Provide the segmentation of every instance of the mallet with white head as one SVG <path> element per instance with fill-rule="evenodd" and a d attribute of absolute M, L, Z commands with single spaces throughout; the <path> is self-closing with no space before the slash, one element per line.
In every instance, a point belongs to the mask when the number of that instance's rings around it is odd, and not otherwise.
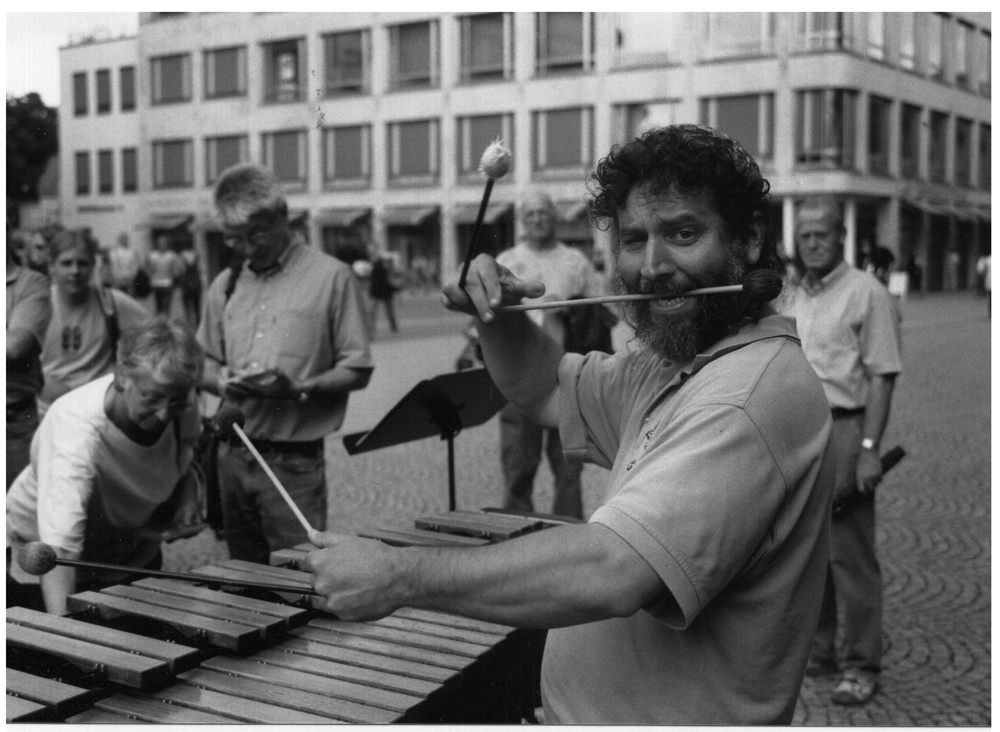
<path fill-rule="evenodd" d="M 501 178 L 509 171 L 511 159 L 511 151 L 503 143 L 500 137 L 488 146 L 481 157 L 479 170 L 487 176 L 487 180 L 471 238 L 464 261 L 458 284 L 460 288 L 464 289 L 470 264 L 476 252 L 479 235 L 495 179 Z"/>

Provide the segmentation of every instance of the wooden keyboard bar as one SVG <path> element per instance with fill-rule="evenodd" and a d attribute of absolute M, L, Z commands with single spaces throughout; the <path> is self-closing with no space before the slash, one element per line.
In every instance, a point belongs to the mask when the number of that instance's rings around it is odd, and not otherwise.
<path fill-rule="evenodd" d="M 461 671 L 468 663 L 468 658 L 445 651 L 432 651 L 425 648 L 415 648 L 390 642 L 341 633 L 334 632 L 313 626 L 313 620 L 309 625 L 290 631 L 289 635 L 306 640 L 342 648 L 353 649 L 360 652 L 381 655 L 441 667 L 455 671 Z"/>
<path fill-rule="evenodd" d="M 45 705 L 32 701 L 14 696 L 8 693 L 6 696 L 5 715 L 5 721 L 9 723 L 38 721 L 48 710 Z"/>
<path fill-rule="evenodd" d="M 95 710 L 126 718 L 129 723 L 190 724 L 230 724 L 236 721 L 255 721 L 251 719 L 238 719 L 213 713 L 211 702 L 217 700 L 209 698 L 197 699 L 193 706 L 176 703 L 171 699 L 166 699 L 160 694 L 142 697 L 125 694 L 118 694 L 95 703 Z M 194 697 L 207 697 L 207 693 L 203 695 L 195 691 Z"/>
<path fill-rule="evenodd" d="M 380 640 L 405 646 L 432 651 L 445 652 L 474 659 L 489 650 L 490 645 L 467 641 L 451 641 L 410 631 L 400 630 L 371 623 L 359 623 L 323 618 L 318 618 L 309 623 L 312 627 L 344 634 L 357 636 L 373 640 Z"/>
<path fill-rule="evenodd" d="M 21 607 L 7 608 L 7 621 L 55 634 L 94 643 L 165 662 L 171 673 L 176 673 L 196 665 L 199 654 L 199 650 L 181 645 L 150 638 L 137 634 L 87 623 L 73 618 L 61 617 Z"/>
<path fill-rule="evenodd" d="M 134 582 L 131 586 L 145 588 L 181 597 L 202 600 L 223 606 L 242 609 L 265 616 L 270 616 L 281 619 L 286 627 L 296 627 L 305 623 L 308 619 L 310 614 L 308 610 L 278 603 L 270 602 L 205 588 L 178 581 L 158 578 L 148 578 Z"/>
<path fill-rule="evenodd" d="M 359 533 L 359 537 L 375 539 L 392 546 L 456 547 L 474 547 L 493 543 L 487 538 L 445 533 L 441 531 L 434 531 L 417 528 L 413 529 L 403 528 L 395 528 L 391 529 L 379 529 Z"/>
<path fill-rule="evenodd" d="M 457 512 L 421 516 L 414 522 L 417 529 L 467 535 L 488 539 L 495 542 L 508 540 L 544 528 L 542 521 L 521 520 L 514 522 L 507 520 L 491 521 L 492 516 L 484 514 L 464 514 Z"/>
<path fill-rule="evenodd" d="M 177 629 L 187 636 L 200 638 L 215 646 L 236 651 L 245 651 L 259 646 L 261 633 L 257 627 L 218 619 L 169 608 L 148 605 L 142 602 L 103 593 L 89 591 L 70 596 L 68 600 L 68 607 L 75 612 L 86 610 L 96 611 L 102 618 L 108 619 L 132 615 L 162 622 Z"/>
<path fill-rule="evenodd" d="M 169 666 L 163 661 L 92 643 L 8 622 L 6 627 L 7 643 L 63 658 L 86 671 L 92 671 L 110 681 L 134 688 L 147 688 L 166 681 L 171 675 Z"/>
<path fill-rule="evenodd" d="M 368 650 L 353 649 L 349 644 L 339 645 L 335 643 L 323 642 L 333 638 L 346 638 L 335 634 L 329 634 L 317 640 L 315 635 L 306 634 L 306 637 L 291 637 L 281 642 L 282 654 L 289 661 L 314 658 L 320 661 L 327 661 L 333 658 L 342 663 L 347 664 L 362 673 L 366 670 L 390 673 L 424 681 L 441 684 L 455 675 L 456 669 L 430 663 L 431 659 L 425 653 L 425 663 L 385 654 L 392 653 L 392 648 L 385 649 L 385 653 L 379 653 L 378 649 Z M 461 667 L 461 657 L 449 657 L 453 665 Z M 272 661 L 282 666 L 282 659 L 278 658 Z M 315 630 L 316 634 L 322 635 L 323 631 Z"/>
<path fill-rule="evenodd" d="M 8 668 L 6 674 L 6 691 L 8 699 L 12 696 L 42 705 L 59 717 L 65 716 L 69 709 L 78 708 L 91 694 L 88 690 L 14 669 Z"/>

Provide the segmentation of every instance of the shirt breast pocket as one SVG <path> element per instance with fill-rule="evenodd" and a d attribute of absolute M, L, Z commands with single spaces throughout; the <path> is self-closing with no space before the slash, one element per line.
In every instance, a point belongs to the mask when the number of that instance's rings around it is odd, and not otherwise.
<path fill-rule="evenodd" d="M 283 370 L 293 367 L 301 367 L 321 355 L 328 339 L 324 326 L 325 320 L 318 311 L 302 308 L 288 310 L 279 323 L 278 333 L 279 343 L 278 352 Z"/>

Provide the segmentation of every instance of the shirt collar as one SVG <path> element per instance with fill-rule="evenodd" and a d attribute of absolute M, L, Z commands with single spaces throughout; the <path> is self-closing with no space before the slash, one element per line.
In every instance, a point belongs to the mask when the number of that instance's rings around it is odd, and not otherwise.
<path fill-rule="evenodd" d="M 258 277 L 270 277 L 285 269 L 287 265 L 300 246 L 304 246 L 305 242 L 303 236 L 297 232 L 292 235 L 288 245 L 274 263 L 270 267 L 265 270 L 259 271 L 254 270 L 251 264 L 248 268 Z"/>
<path fill-rule="evenodd" d="M 834 269 L 825 276 L 817 280 L 808 272 L 803 276 L 800 283 L 802 288 L 810 295 L 815 295 L 842 277 L 850 267 L 845 260 L 842 260 Z"/>
<path fill-rule="evenodd" d="M 770 306 L 766 306 L 757 322 L 745 325 L 737 332 L 722 338 L 681 366 L 671 380 L 668 386 L 678 382 L 683 378 L 693 376 L 705 366 L 720 357 L 755 342 L 775 338 L 785 338 L 796 343 L 800 342 L 796 331 L 794 318 L 776 313 Z"/>

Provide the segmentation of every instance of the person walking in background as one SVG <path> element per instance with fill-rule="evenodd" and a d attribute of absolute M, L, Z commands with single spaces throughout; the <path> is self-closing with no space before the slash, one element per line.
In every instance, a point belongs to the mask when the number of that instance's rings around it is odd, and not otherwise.
<path fill-rule="evenodd" d="M 554 477 L 555 495 L 552 510 L 555 514 L 583 518 L 581 487 L 582 463 L 566 461 L 557 428 L 538 425 L 513 404 L 506 404 L 500 414 L 501 463 L 504 482 L 503 508 L 534 511 L 532 496 L 535 477 L 540 465 L 543 446 Z M 585 254 L 559 241 L 555 234 L 556 210 L 550 196 L 540 192 L 532 192 L 526 196 L 521 205 L 522 239 L 518 244 L 498 255 L 497 262 L 521 279 L 540 282 L 545 285 L 545 296 L 540 300 L 562 300 L 603 294 L 594 269 Z M 529 318 L 538 325 L 561 347 L 565 346 L 567 333 L 563 309 L 529 310 Z"/>
<path fill-rule="evenodd" d="M 49 276 L 49 246 L 52 238 L 46 236 L 41 229 L 32 233 L 27 239 L 24 251 L 27 267 L 46 276 Z"/>
<path fill-rule="evenodd" d="M 883 474 L 878 450 L 888 419 L 895 379 L 901 369 L 899 322 L 887 290 L 874 276 L 850 267 L 843 258 L 845 231 L 840 203 L 830 196 L 805 199 L 795 216 L 795 242 L 805 273 L 788 302 L 788 314 L 794 316 L 804 352 L 822 382 L 833 416 L 832 442 L 836 467 L 835 502 L 861 492 L 863 499 L 831 518 L 830 555 L 823 606 L 807 672 L 808 676 L 843 672 L 831 699 L 839 704 L 863 704 L 876 692 L 882 659 L 882 579 L 875 546 L 875 489 Z M 835 643 L 839 612 L 843 619 L 844 658 L 838 666 Z"/>
<path fill-rule="evenodd" d="M 137 282 L 142 263 L 141 255 L 130 245 L 128 235 L 124 232 L 119 235 L 117 244 L 108 254 L 112 286 L 133 298 L 137 297 Z"/>
<path fill-rule="evenodd" d="M 45 383 L 40 396 L 40 409 L 43 413 L 60 396 L 110 372 L 114 367 L 117 343 L 121 331 L 143 320 L 147 313 L 140 304 L 124 293 L 95 283 L 94 272 L 98 253 L 95 241 L 76 231 L 63 231 L 56 235 L 50 247 L 52 286 L 51 293 L 52 315 L 43 344 L 41 359 Z"/>
<path fill-rule="evenodd" d="M 371 308 L 369 321 L 372 336 L 374 336 L 376 329 L 377 312 L 380 308 L 384 310 L 391 332 L 398 333 L 398 325 L 395 311 L 394 298 L 399 289 L 398 279 L 390 259 L 376 253 L 373 258 L 370 276 L 369 294 L 371 301 Z"/>
<path fill-rule="evenodd" d="M 981 279 L 982 283 L 982 289 L 986 299 L 988 317 L 991 318 L 991 255 L 988 254 L 983 256 L 978 260 L 976 265 L 977 273 Z"/>
<path fill-rule="evenodd" d="M 209 287 L 198 338 L 206 349 L 205 389 L 224 398 L 221 407 L 238 406 L 246 418 L 244 430 L 313 528 L 322 530 L 327 520 L 327 493 L 324 437 L 342 426 L 350 392 L 367 386 L 373 368 L 364 311 L 357 280 L 348 265 L 311 247 L 289 228 L 287 202 L 274 175 L 258 165 L 246 164 L 227 169 L 216 184 L 214 200 L 226 245 L 233 248 L 245 262 L 239 269 L 222 272 Z M 219 480 L 225 536 L 232 558 L 267 564 L 269 552 L 309 541 L 305 531 L 254 457 L 240 440 L 219 445 Z"/>
<path fill-rule="evenodd" d="M 185 318 L 197 328 L 200 317 L 202 293 L 202 278 L 199 255 L 197 251 L 192 247 L 183 250 L 179 256 L 181 261 L 182 271 L 179 279 Z"/>
<path fill-rule="evenodd" d="M 14 479 L 30 461 L 30 444 L 39 423 L 37 399 L 42 387 L 41 349 L 51 315 L 51 299 L 48 279 L 43 275 L 17 263 L 13 255 L 14 242 L 12 228 L 8 219 L 6 233 L 6 306 L 5 315 L 6 337 L 6 488 L 9 489 Z"/>
<path fill-rule="evenodd" d="M 177 280 L 181 273 L 183 264 L 178 255 L 171 249 L 169 236 L 161 235 L 156 238 L 154 250 L 148 254 L 147 265 L 155 301 L 155 313 L 169 316 L 174 292 Z"/>

